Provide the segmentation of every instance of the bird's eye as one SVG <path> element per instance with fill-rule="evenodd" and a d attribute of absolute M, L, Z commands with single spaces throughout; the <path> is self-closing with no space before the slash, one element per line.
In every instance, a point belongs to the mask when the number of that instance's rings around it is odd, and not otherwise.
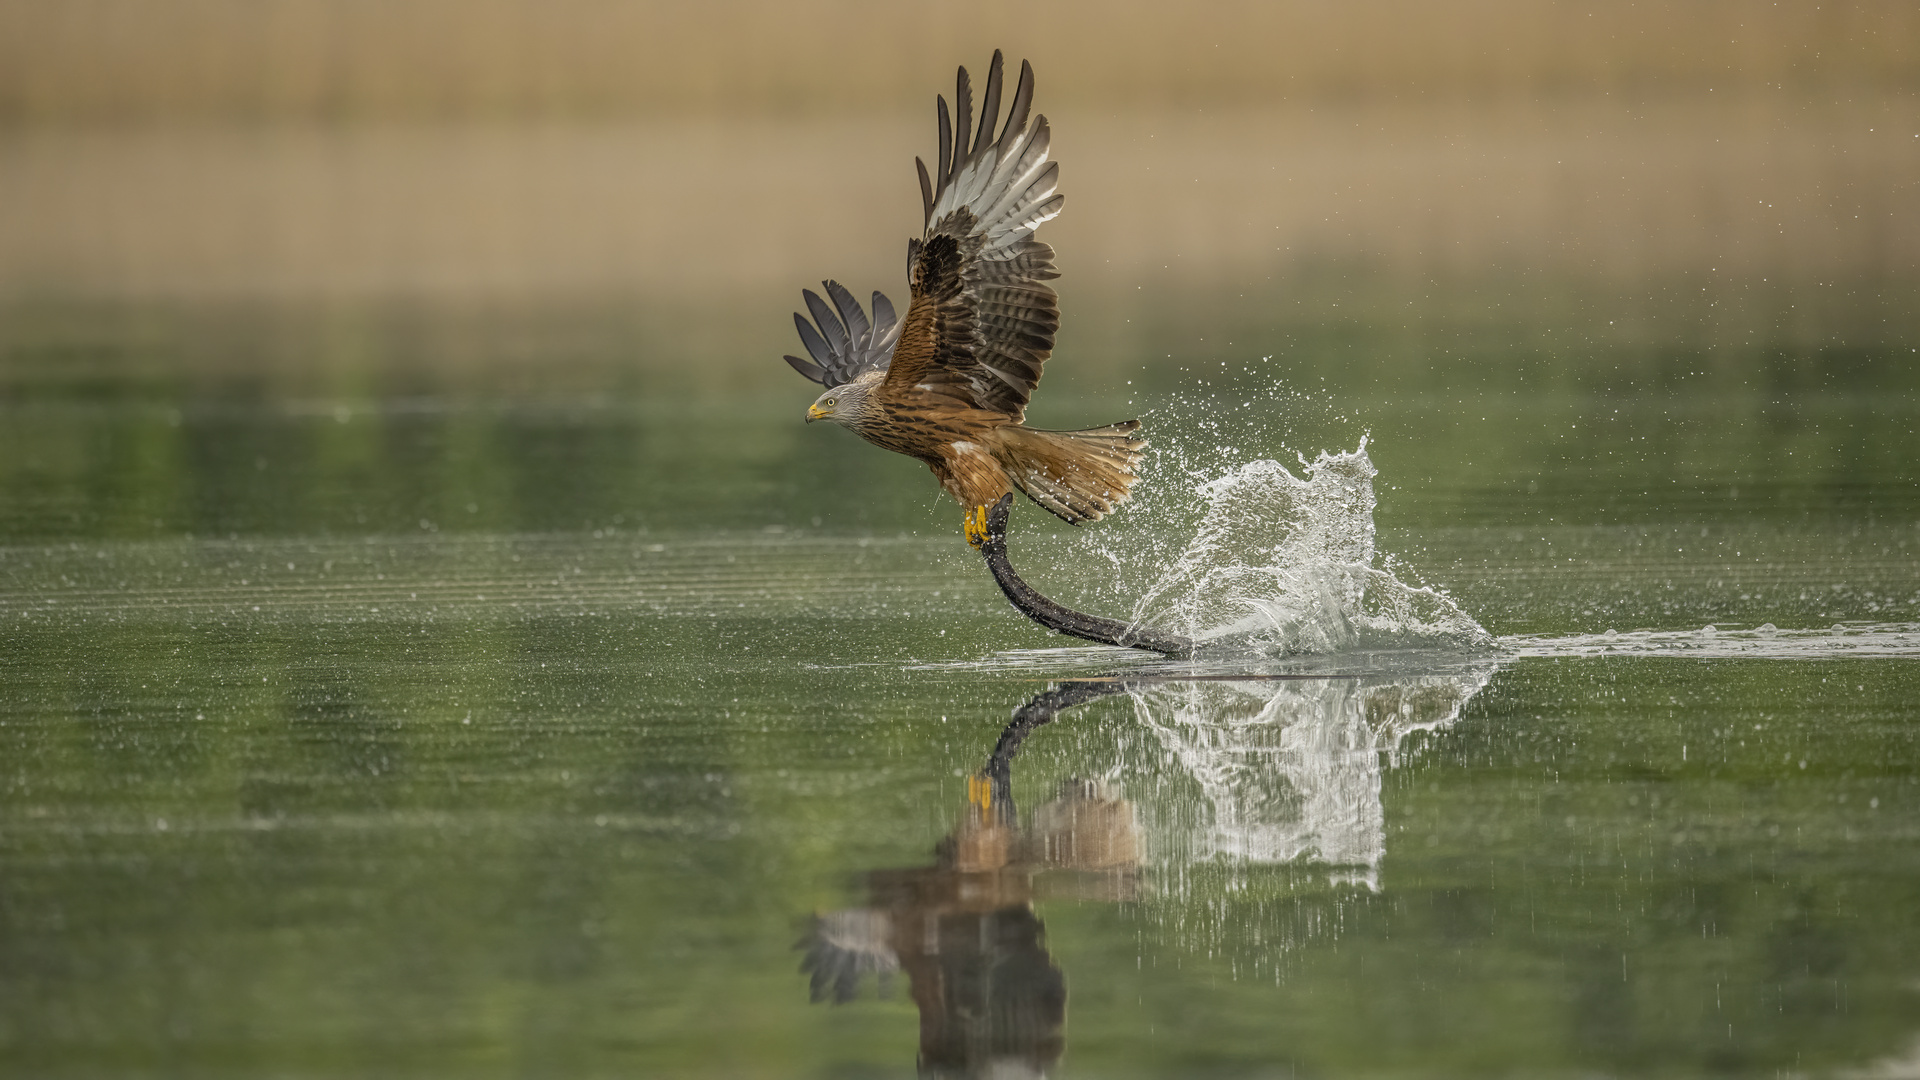
<path fill-rule="evenodd" d="M 826 400 L 825 405 L 829 407 L 833 407 L 837 405 L 837 398 L 830 398 Z"/>

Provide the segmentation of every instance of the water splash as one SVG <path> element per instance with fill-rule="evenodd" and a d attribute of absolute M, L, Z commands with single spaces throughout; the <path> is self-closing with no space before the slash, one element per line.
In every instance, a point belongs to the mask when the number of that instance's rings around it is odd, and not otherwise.
<path fill-rule="evenodd" d="M 1431 648 L 1482 649 L 1492 647 L 1494 638 L 1441 590 L 1410 585 L 1376 564 L 1373 478 L 1378 474 L 1362 442 L 1350 453 L 1324 453 L 1304 465 L 1304 478 L 1274 460 L 1254 460 L 1198 487 L 1204 508 L 1195 536 L 1134 605 L 1133 620 L 1187 634 L 1211 654 L 1282 656 L 1373 649 Z"/>

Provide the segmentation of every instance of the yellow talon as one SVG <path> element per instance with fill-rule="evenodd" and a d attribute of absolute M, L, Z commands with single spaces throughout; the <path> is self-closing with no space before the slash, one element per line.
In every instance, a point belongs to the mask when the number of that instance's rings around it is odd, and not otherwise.
<path fill-rule="evenodd" d="M 983 546 L 988 537 L 988 506 L 980 505 L 968 511 L 964 520 L 963 530 L 969 545 L 977 549 Z"/>
<path fill-rule="evenodd" d="M 969 804 L 977 807 L 983 821 L 991 810 L 993 797 L 991 780 L 983 776 L 974 775 L 967 777 L 967 796 Z"/>

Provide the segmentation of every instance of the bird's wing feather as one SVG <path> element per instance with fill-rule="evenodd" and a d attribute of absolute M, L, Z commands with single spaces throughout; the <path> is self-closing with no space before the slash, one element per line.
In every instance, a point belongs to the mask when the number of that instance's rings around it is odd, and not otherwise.
<path fill-rule="evenodd" d="M 1004 126 L 995 133 L 1001 94 L 1002 56 L 994 53 L 977 136 L 969 148 L 971 88 L 965 68 L 960 69 L 956 94 L 958 125 L 954 131 L 943 98 L 937 104 L 942 141 L 937 176 L 930 178 L 920 161 L 925 234 L 909 248 L 912 301 L 904 324 L 906 341 L 886 380 L 895 389 L 921 385 L 979 408 L 1020 419 L 1053 346 L 1058 323 L 1057 297 L 1047 281 L 1058 276 L 1050 246 L 1030 239 L 1036 227 L 1058 214 L 1064 197 L 1057 192 L 1058 166 L 1048 161 L 1050 132 L 1044 115 L 1027 124 L 1033 93 L 1033 71 L 1025 62 Z"/>
<path fill-rule="evenodd" d="M 900 335 L 902 325 L 888 299 L 877 291 L 872 295 L 872 322 L 857 300 L 834 280 L 822 282 L 832 305 L 810 290 L 803 290 L 804 300 L 819 329 L 799 312 L 794 314 L 795 324 L 810 360 L 790 355 L 783 357 L 798 373 L 829 388 L 843 384 L 868 371 L 887 369 Z"/>

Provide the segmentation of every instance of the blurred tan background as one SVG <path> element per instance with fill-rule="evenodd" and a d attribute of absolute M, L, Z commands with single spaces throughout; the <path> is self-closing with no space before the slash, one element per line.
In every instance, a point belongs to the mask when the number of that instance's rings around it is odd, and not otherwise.
<path fill-rule="evenodd" d="M 626 306 L 700 324 L 675 346 L 722 358 L 785 348 L 798 289 L 827 276 L 903 298 L 904 242 L 920 225 L 912 157 L 934 155 L 933 101 L 962 62 L 981 77 L 994 46 L 1037 67 L 1037 107 L 1052 119 L 1067 209 L 1041 233 L 1059 249 L 1069 324 L 1061 346 L 1124 347 L 1127 307 L 1143 297 L 1231 320 L 1308 304 L 1296 317 L 1464 300 L 1491 310 L 1514 282 L 1549 282 L 1593 332 L 1662 335 L 1663 294 L 1712 289 L 1719 334 L 1879 343 L 1913 334 L 1920 231 L 1920 4 L 1892 3 L 1313 3 L 657 4 L 572 0 L 0 0 L 0 308 L 10 315 L 78 306 L 415 303 Z"/>
<path fill-rule="evenodd" d="M 1166 4 L 1142 0 L 893 4 L 828 0 L 797 4 L 726 0 L 684 5 L 597 0 L 9 0 L 0 6 L 0 111 L 16 120 L 518 118 L 640 115 L 892 112 L 960 57 L 1000 47 L 1036 59 L 1055 81 L 1053 101 L 1105 108 L 1520 95 L 1831 88 L 1913 91 L 1920 10 L 1899 0 L 1829 3 L 1711 0 L 1666 4 L 1500 0 Z"/>

